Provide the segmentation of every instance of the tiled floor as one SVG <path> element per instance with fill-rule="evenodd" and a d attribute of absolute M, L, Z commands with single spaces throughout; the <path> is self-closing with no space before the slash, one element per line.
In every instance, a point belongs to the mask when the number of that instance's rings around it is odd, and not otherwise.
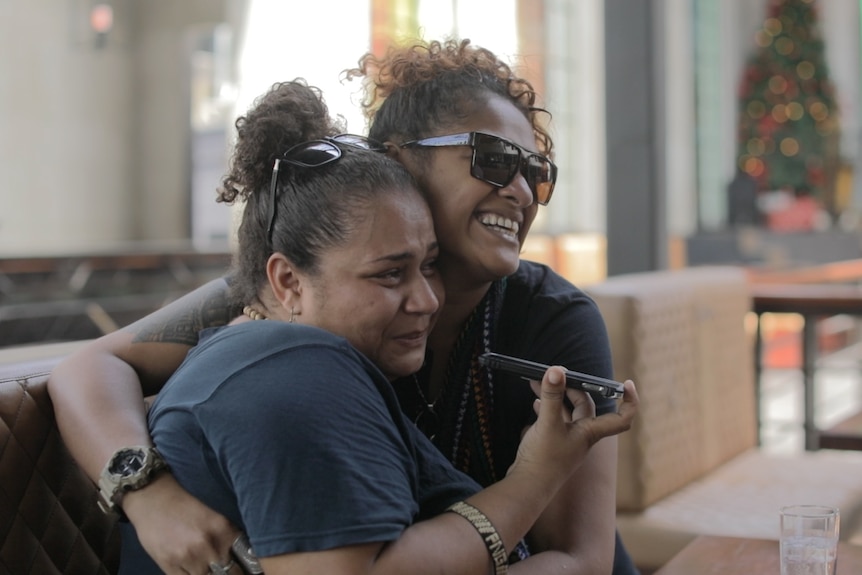
<path fill-rule="evenodd" d="M 779 454 L 804 450 L 804 438 L 802 430 L 803 412 L 802 374 L 799 369 L 765 369 L 762 374 L 762 393 L 761 414 L 762 418 L 761 439 L 763 448 Z M 820 358 L 815 375 L 815 414 L 818 427 L 825 428 L 862 409 L 862 343 L 858 343 Z"/>

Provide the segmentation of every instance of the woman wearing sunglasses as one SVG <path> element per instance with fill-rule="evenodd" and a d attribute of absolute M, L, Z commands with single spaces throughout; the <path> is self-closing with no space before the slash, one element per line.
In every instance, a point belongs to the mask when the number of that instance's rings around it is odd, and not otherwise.
<path fill-rule="evenodd" d="M 466 573 L 507 572 L 509 550 L 527 556 L 519 541 L 596 439 L 627 427 L 637 399 L 631 394 L 618 417 L 595 418 L 591 399 L 578 391 L 566 393 L 559 368 L 548 371 L 538 406 L 539 422 L 525 435 L 521 452 L 505 479 L 484 490 L 468 476 L 456 470 L 401 411 L 390 381 L 417 372 L 425 360 L 426 342 L 442 299 L 442 283 L 435 265 L 439 250 L 428 205 L 404 167 L 385 155 L 383 146 L 361 137 L 333 134 L 325 106 L 315 91 L 299 81 L 275 85 L 237 125 L 238 137 L 231 169 L 219 194 L 223 202 L 245 201 L 231 293 L 245 313 L 228 326 L 208 330 L 156 398 L 147 416 L 154 448 L 125 448 L 109 467 L 119 476 L 138 453 L 155 461 L 156 476 L 167 466 L 187 491 L 243 529 L 265 573 Z M 158 573 L 158 567 L 134 553 L 134 530 L 126 528 L 122 573 Z M 239 572 L 238 555 L 209 562 L 211 573 Z M 565 415 L 562 399 L 566 394 L 576 407 Z M 109 494 L 107 506 L 119 500 Z"/>
<path fill-rule="evenodd" d="M 350 76 L 367 76 L 370 135 L 411 172 L 430 205 L 440 246 L 439 268 L 448 295 L 429 340 L 429 354 L 421 370 L 394 383 L 403 411 L 426 432 L 449 460 L 486 487 L 503 478 L 516 456 L 523 430 L 532 420 L 532 392 L 518 378 L 492 372 L 478 363 L 480 353 L 495 351 L 605 377 L 612 374 L 606 331 L 597 307 L 585 294 L 543 266 L 519 260 L 520 248 L 539 206 L 551 200 L 557 170 L 548 158 L 553 144 L 541 122 L 532 87 L 489 51 L 455 41 L 395 49 L 379 61 L 368 54 Z M 229 321 L 238 311 L 230 308 L 224 282 L 216 281 L 123 330 L 99 339 L 57 369 L 57 402 L 65 413 L 64 436 L 87 472 L 95 478 L 115 449 L 147 441 L 140 406 L 140 393 L 154 394 L 197 340 L 197 330 Z M 532 556 L 516 566 L 520 572 L 590 574 L 635 572 L 619 544 L 614 562 L 616 443 L 611 437 L 597 444 L 539 519 L 527 538 Z M 124 498 L 124 507 L 149 541 L 148 549 L 165 563 L 199 569 L 217 552 L 223 554 L 236 534 L 226 520 L 180 492 L 167 473 L 158 480 Z M 597 414 L 615 410 L 614 402 L 596 399 Z"/>

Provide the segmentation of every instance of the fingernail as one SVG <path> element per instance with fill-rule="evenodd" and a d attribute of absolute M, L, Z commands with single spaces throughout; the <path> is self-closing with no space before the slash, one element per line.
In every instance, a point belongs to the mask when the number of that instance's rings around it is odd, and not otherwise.
<path fill-rule="evenodd" d="M 563 377 L 559 370 L 552 370 L 549 377 L 549 381 L 554 385 L 560 385 L 563 381 Z"/>

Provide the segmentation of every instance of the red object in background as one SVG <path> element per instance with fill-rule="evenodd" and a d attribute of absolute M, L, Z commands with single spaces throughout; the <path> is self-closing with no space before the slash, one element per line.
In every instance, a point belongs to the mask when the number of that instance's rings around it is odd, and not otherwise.
<path fill-rule="evenodd" d="M 763 353 L 762 364 L 764 368 L 781 369 L 787 369 L 798 368 L 802 365 L 801 340 L 801 335 L 798 331 L 783 330 L 775 332 L 764 338 L 763 345 Z"/>
<path fill-rule="evenodd" d="M 813 230 L 816 217 L 820 209 L 818 202 L 810 197 L 804 196 L 795 199 L 782 208 L 769 211 L 766 215 L 766 224 L 769 230 L 784 232 L 809 231 Z"/>
<path fill-rule="evenodd" d="M 90 24 L 93 30 L 100 34 L 107 34 L 111 29 L 113 25 L 113 10 L 111 6 L 106 4 L 98 4 L 92 7 L 90 15 Z"/>
<path fill-rule="evenodd" d="M 802 336 L 801 331 L 790 329 L 778 329 L 769 334 L 764 334 L 762 363 L 763 368 L 780 369 L 794 369 L 802 367 Z M 844 330 L 832 331 L 825 330 L 821 328 L 818 332 L 818 354 L 826 354 L 838 351 L 851 344 L 855 341 L 855 336 L 852 332 Z"/>

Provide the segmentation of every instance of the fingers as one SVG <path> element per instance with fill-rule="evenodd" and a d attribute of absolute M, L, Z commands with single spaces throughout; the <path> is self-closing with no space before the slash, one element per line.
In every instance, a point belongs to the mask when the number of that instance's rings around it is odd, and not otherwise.
<path fill-rule="evenodd" d="M 639 399 L 635 385 L 630 379 L 624 382 L 624 394 L 623 399 L 618 408 L 617 412 L 604 414 L 590 420 L 580 420 L 581 425 L 587 426 L 587 430 L 593 444 L 601 438 L 619 434 L 630 429 L 639 405 Z"/>
<path fill-rule="evenodd" d="M 624 395 L 615 413 L 607 413 L 596 417 L 595 403 L 589 393 L 565 387 L 565 370 L 558 366 L 552 366 L 546 372 L 541 383 L 533 381 L 530 385 L 541 399 L 535 401 L 534 408 L 538 416 L 537 424 L 546 425 L 553 423 L 553 417 L 562 418 L 567 423 L 575 424 L 587 435 L 590 446 L 604 437 L 616 435 L 630 429 L 634 417 L 639 407 L 639 397 L 634 383 L 630 380 L 624 381 Z M 565 397 L 569 399 L 574 409 L 569 410 L 564 404 Z"/>
<path fill-rule="evenodd" d="M 137 513 L 130 517 L 139 535 L 141 544 L 162 570 L 169 574 L 179 573 L 195 575 L 212 572 L 210 564 L 227 565 L 231 554 L 231 544 L 241 532 L 225 518 L 206 507 L 184 491 L 179 491 L 171 496 L 154 492 L 150 494 L 151 503 L 136 508 Z M 239 569 L 235 568 L 229 573 L 240 573 Z"/>
<path fill-rule="evenodd" d="M 547 425 L 553 422 L 553 418 L 559 419 L 559 414 L 566 396 L 564 383 L 565 379 L 564 370 L 557 366 L 549 368 L 543 377 L 539 391 L 539 395 L 540 399 L 534 404 L 534 408 L 538 416 L 537 425 Z"/>
<path fill-rule="evenodd" d="M 623 400 L 619 405 L 617 413 L 623 423 L 628 423 L 623 431 L 629 429 L 632 421 L 639 408 L 639 396 L 635 384 L 630 380 L 626 380 L 624 383 L 625 390 Z"/>
<path fill-rule="evenodd" d="M 619 411 L 631 411 L 632 415 L 637 409 L 639 405 L 639 396 L 635 385 L 632 380 L 626 380 L 624 383 L 624 397 L 619 407 Z"/>
<path fill-rule="evenodd" d="M 584 418 L 591 418 L 595 416 L 595 403 L 590 394 L 564 385 L 565 379 L 565 372 L 563 367 L 553 366 L 547 370 L 542 382 L 531 381 L 531 386 L 535 394 L 542 399 L 549 398 L 551 403 L 559 408 L 566 422 L 571 422 Z M 534 405 L 534 411 L 538 416 L 543 401 L 537 400 Z M 564 403 L 564 399 L 568 399 L 573 409 L 569 409 Z M 550 386 L 544 385 L 547 380 Z M 555 379 L 548 380 L 549 376 Z"/>
<path fill-rule="evenodd" d="M 589 394 L 579 390 L 573 389 L 567 389 L 566 394 L 573 407 L 571 414 L 571 421 L 575 421 L 586 418 L 589 419 L 595 417 L 596 413 L 595 403 L 593 399 Z"/>

